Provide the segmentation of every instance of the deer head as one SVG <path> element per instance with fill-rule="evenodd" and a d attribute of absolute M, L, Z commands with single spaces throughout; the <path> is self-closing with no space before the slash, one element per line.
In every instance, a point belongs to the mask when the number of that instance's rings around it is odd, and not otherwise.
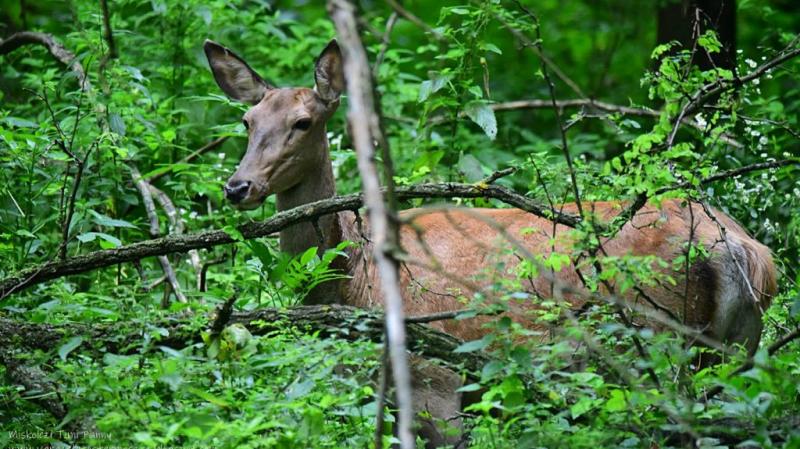
<path fill-rule="evenodd" d="M 344 89 L 344 83 L 341 52 L 336 41 L 332 40 L 320 54 L 315 65 L 315 88 L 277 88 L 266 82 L 240 57 L 228 49 L 208 39 L 203 46 L 217 84 L 232 99 L 253 105 L 243 116 L 243 123 L 248 133 L 247 149 L 237 169 L 224 186 L 225 197 L 238 209 L 252 209 L 258 207 L 267 196 L 287 191 L 308 177 L 319 176 L 315 171 L 330 163 L 327 151 L 326 122 L 338 107 L 340 95 Z"/>

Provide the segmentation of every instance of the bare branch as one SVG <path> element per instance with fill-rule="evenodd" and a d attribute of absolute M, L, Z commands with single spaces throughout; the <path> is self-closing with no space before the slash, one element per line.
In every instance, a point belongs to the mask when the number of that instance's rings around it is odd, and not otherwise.
<path fill-rule="evenodd" d="M 143 200 L 143 204 L 149 219 L 150 225 L 150 233 L 151 237 L 156 238 L 159 236 L 160 232 L 159 220 L 155 208 L 149 187 L 147 182 L 143 180 L 140 173 L 136 167 L 130 165 L 129 167 L 135 184 L 141 195 Z M 159 255 L 158 259 L 167 280 L 179 302 L 187 303 L 187 300 L 183 293 L 174 270 L 166 255 Z"/>
<path fill-rule="evenodd" d="M 411 380 L 406 350 L 406 332 L 403 317 L 403 302 L 399 284 L 398 263 L 393 253 L 398 249 L 398 235 L 397 222 L 391 218 L 396 209 L 390 156 L 387 143 L 381 129 L 379 113 L 374 99 L 373 86 L 366 53 L 358 33 L 354 4 L 344 0 L 330 0 L 328 4 L 329 12 L 340 39 L 348 97 L 348 119 L 352 133 L 359 171 L 361 175 L 365 202 L 372 226 L 373 250 L 380 277 L 384 301 L 387 340 L 398 405 L 398 434 L 401 449 L 413 449 L 416 445 L 412 431 L 413 415 Z M 375 140 L 382 148 L 385 175 L 387 203 L 385 203 L 375 162 Z"/>
<path fill-rule="evenodd" d="M 24 45 L 38 44 L 44 46 L 56 60 L 71 69 L 77 76 L 79 85 L 83 91 L 89 91 L 92 87 L 87 77 L 84 69 L 73 53 L 68 50 L 55 38 L 51 35 L 46 33 L 25 31 L 21 31 L 13 34 L 4 40 L 0 41 L 0 55 L 9 53 Z"/>
<path fill-rule="evenodd" d="M 80 186 L 87 161 L 92 152 L 97 146 L 97 142 L 95 142 L 88 149 L 83 159 L 74 158 L 77 164 L 77 168 L 69 198 L 67 201 L 67 209 L 62 224 L 62 241 L 59 250 L 59 258 L 65 261 L 67 254 L 67 248 L 69 240 L 69 227 L 74 213 L 75 205 L 77 198 L 77 193 Z"/>
<path fill-rule="evenodd" d="M 378 79 L 379 69 L 388 50 L 391 36 L 391 35 L 398 18 L 397 12 L 393 12 L 387 20 L 386 28 L 382 38 L 380 50 L 373 65 L 372 73 L 374 78 Z"/>
<path fill-rule="evenodd" d="M 172 233 L 179 234 L 183 234 L 185 230 L 185 222 L 179 214 L 172 201 L 166 193 L 149 183 L 147 185 L 151 193 L 159 203 L 166 213 L 171 225 Z M 188 252 L 190 258 L 190 262 L 196 273 L 197 289 L 201 291 L 202 268 L 203 264 L 200 258 L 199 252 L 195 249 Z"/>
<path fill-rule="evenodd" d="M 405 19 L 422 29 L 436 40 L 442 40 L 443 38 L 442 34 L 428 25 L 418 17 L 404 8 L 397 0 L 385 0 L 394 11 Z"/>

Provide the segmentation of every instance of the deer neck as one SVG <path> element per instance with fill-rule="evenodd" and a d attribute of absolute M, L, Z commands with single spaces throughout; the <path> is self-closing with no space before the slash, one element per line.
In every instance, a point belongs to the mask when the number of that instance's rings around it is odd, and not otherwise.
<path fill-rule="evenodd" d="M 306 149 L 320 155 L 317 165 L 306 177 L 293 187 L 276 195 L 276 204 L 278 211 L 285 211 L 306 204 L 334 197 L 336 191 L 331 160 L 329 155 L 327 138 L 324 138 L 320 148 Z M 329 248 L 334 247 L 342 241 L 342 233 L 336 215 L 329 215 L 319 218 L 316 224 L 312 223 L 302 223 L 286 228 L 280 232 L 280 247 L 282 251 L 292 254 L 302 253 L 311 247 L 318 247 L 321 252 Z"/>
<path fill-rule="evenodd" d="M 360 241 L 364 230 L 360 228 L 353 212 L 341 212 L 324 216 L 319 219 L 316 226 L 312 223 L 302 223 L 286 228 L 280 232 L 280 247 L 283 252 L 296 255 L 305 252 L 308 248 L 317 247 L 320 255 L 327 249 L 333 248 L 345 240 L 356 242 Z M 328 304 L 332 303 L 349 304 L 353 302 L 353 298 L 367 288 L 365 260 L 362 256 L 363 249 L 358 246 L 345 248 L 348 257 L 337 257 L 331 264 L 330 268 L 337 270 L 351 277 L 350 281 L 341 279 L 324 282 L 313 288 L 303 300 L 303 304 Z M 292 188 L 276 195 L 277 207 L 278 211 L 288 210 L 305 204 L 334 197 L 336 192 L 332 165 L 329 154 L 327 137 L 322 142 L 323 147 L 316 149 L 321 156 L 317 167 L 302 181 Z"/>

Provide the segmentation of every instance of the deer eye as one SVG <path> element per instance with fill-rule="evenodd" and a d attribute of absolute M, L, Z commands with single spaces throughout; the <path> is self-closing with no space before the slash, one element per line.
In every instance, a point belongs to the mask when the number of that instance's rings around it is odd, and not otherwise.
<path fill-rule="evenodd" d="M 311 119 L 307 118 L 303 118 L 296 121 L 293 126 L 293 129 L 298 130 L 304 131 L 309 129 L 312 123 Z"/>
<path fill-rule="evenodd" d="M 242 122 L 243 125 L 246 130 L 249 130 L 249 122 L 245 119 L 243 119 Z"/>

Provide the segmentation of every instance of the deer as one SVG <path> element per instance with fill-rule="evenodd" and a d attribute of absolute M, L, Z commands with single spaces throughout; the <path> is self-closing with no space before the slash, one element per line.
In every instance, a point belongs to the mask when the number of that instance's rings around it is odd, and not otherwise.
<path fill-rule="evenodd" d="M 693 202 L 667 198 L 659 205 L 647 203 L 612 237 L 599 239 L 607 256 L 656 256 L 667 263 L 686 255 L 686 242 L 705 247 L 708 256 L 693 262 L 685 273 L 653 266 L 654 272 L 671 272 L 675 285 L 660 284 L 641 287 L 636 294 L 624 294 L 624 302 L 667 311 L 688 326 L 725 345 L 741 345 L 752 355 L 760 341 L 763 314 L 777 290 L 775 266 L 769 249 L 753 238 L 737 222 L 721 211 Z M 204 50 L 216 83 L 229 98 L 251 105 L 242 120 L 248 136 L 246 151 L 234 173 L 224 185 L 224 196 L 235 209 L 246 210 L 259 207 L 268 196 L 275 195 L 278 212 L 337 195 L 327 136 L 327 123 L 338 107 L 345 88 L 341 52 L 335 38 L 318 55 L 314 69 L 315 88 L 299 87 L 279 88 L 268 83 L 237 54 L 215 42 L 206 40 Z M 400 212 L 400 243 L 408 263 L 403 263 L 400 275 L 405 314 L 414 316 L 464 309 L 464 297 L 490 285 L 492 277 L 484 275 L 487 267 L 499 262 L 508 269 L 520 262 L 502 248 L 510 235 L 530 254 L 568 253 L 572 246 L 567 227 L 518 209 L 459 208 L 433 209 L 417 208 Z M 339 303 L 364 308 L 381 308 L 380 287 L 368 242 L 351 246 L 334 263 L 347 277 L 316 286 L 304 300 L 309 304 Z M 322 217 L 317 223 L 299 223 L 279 232 L 280 251 L 296 255 L 316 246 L 320 252 L 346 241 L 360 242 L 370 226 L 351 210 Z M 527 316 L 538 308 L 538 302 L 554 295 L 554 282 L 582 291 L 581 276 L 573 264 L 553 274 L 530 279 L 526 288 L 531 295 L 509 307 L 507 314 L 534 331 L 546 326 Z M 444 417 L 458 412 L 458 399 L 452 392 L 458 380 L 441 374 L 445 388 L 419 386 L 422 393 L 414 401 L 450 404 L 430 415 Z M 475 340 L 486 334 L 489 316 L 433 322 L 430 326 L 464 340 Z M 610 221 L 623 210 L 625 202 L 605 201 L 582 205 L 600 220 Z M 589 299 L 584 295 L 565 293 L 560 296 L 573 310 L 584 306 Z M 578 213 L 577 204 L 564 204 L 563 213 Z M 472 279 L 468 286 L 458 282 L 456 278 Z M 659 323 L 647 323 L 658 329 Z"/>

